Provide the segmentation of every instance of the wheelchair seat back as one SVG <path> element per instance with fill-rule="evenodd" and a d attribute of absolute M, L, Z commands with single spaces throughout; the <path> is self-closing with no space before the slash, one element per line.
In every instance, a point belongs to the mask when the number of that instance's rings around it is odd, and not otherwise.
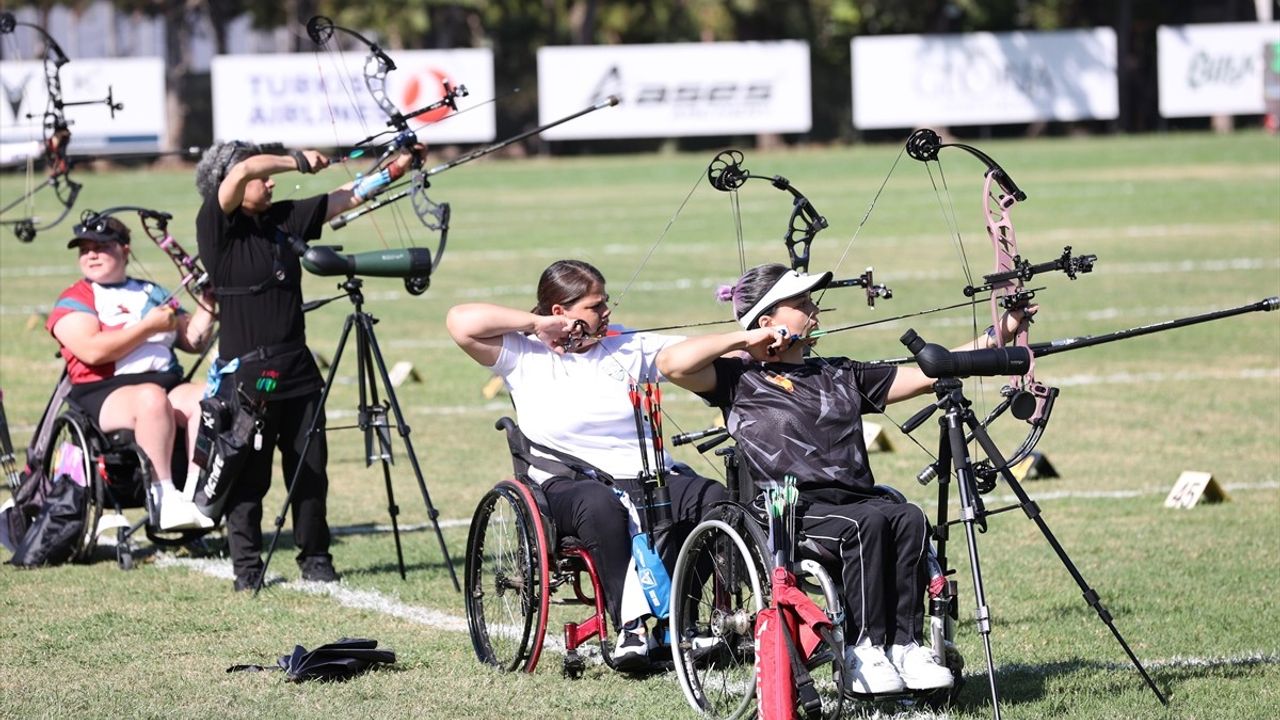
<path fill-rule="evenodd" d="M 152 472 L 150 463 L 145 454 L 136 443 L 133 429 L 123 429 L 105 432 L 80 408 L 69 402 L 64 415 L 83 429 L 96 482 L 101 482 L 105 504 L 123 509 L 145 507 L 145 490 L 150 483 Z"/>

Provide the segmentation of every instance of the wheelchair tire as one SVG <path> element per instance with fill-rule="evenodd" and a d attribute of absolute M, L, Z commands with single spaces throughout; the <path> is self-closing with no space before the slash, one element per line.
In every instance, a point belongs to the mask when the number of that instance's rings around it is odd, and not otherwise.
<path fill-rule="evenodd" d="M 100 449 L 90 442 L 90 432 L 76 414 L 64 413 L 56 418 L 44 460 L 44 466 L 52 479 L 62 472 L 84 481 L 87 490 L 84 511 L 84 526 L 71 557 L 72 561 L 85 561 L 91 558 L 96 547 L 97 526 L 103 510 L 104 492 L 97 461 Z"/>
<path fill-rule="evenodd" d="M 538 512 L 526 502 L 525 496 L 514 482 L 504 480 L 487 492 L 477 506 L 469 531 L 465 567 L 465 600 L 469 631 L 475 653 L 480 661 L 505 671 L 534 670 L 545 633 L 550 589 L 546 570 L 548 549 L 531 513 Z"/>
<path fill-rule="evenodd" d="M 747 718 L 755 712 L 754 630 L 756 617 L 769 601 L 762 581 L 764 566 L 760 530 L 740 506 L 724 505 L 693 529 L 681 548 L 674 570 L 671 615 L 673 661 L 679 682 L 689 704 L 702 715 L 715 718 Z"/>

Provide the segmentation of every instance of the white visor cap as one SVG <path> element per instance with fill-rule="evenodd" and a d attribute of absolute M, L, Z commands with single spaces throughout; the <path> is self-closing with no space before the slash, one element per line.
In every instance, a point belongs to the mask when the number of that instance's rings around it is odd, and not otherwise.
<path fill-rule="evenodd" d="M 764 296 L 744 315 L 737 321 L 746 329 L 752 329 L 763 314 L 780 302 L 826 286 L 833 277 L 830 271 L 817 275 L 800 274 L 794 270 L 789 270 L 781 276 Z"/>

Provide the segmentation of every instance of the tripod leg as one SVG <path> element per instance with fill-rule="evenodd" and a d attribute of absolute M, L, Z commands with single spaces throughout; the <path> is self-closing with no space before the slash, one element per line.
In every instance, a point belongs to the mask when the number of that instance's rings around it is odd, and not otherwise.
<path fill-rule="evenodd" d="M 280 512 L 274 519 L 274 531 L 254 593 L 255 598 L 262 588 L 281 533 L 286 515 L 290 506 L 302 472 L 306 465 L 305 460 L 310 449 L 313 437 L 317 432 L 319 418 L 323 417 L 331 388 L 342 357 L 343 351 L 354 322 L 354 316 L 348 316 L 344 324 L 342 333 L 320 398 L 308 429 L 298 465 L 289 481 L 285 499 Z"/>
<path fill-rule="evenodd" d="M 378 459 L 381 465 L 388 505 L 387 508 L 392 528 L 400 577 L 404 581 L 407 577 L 401 537 L 398 524 L 399 508 L 395 501 L 390 469 L 391 459 L 390 449 L 384 439 L 386 413 L 379 400 L 373 365 L 370 341 L 373 333 L 371 316 L 360 314 L 357 327 L 357 336 L 359 395 L 360 400 L 359 415 L 361 427 L 365 434 L 366 463 L 371 464 L 374 459 Z M 392 388 L 387 383 L 388 393 Z"/>
<path fill-rule="evenodd" d="M 935 542 L 935 555 L 940 569 L 944 574 L 945 584 L 941 598 L 931 598 L 929 605 L 930 615 L 930 640 L 935 654 L 940 658 L 947 658 L 946 642 L 953 639 L 948 631 L 955 628 L 947 626 L 956 610 L 956 593 L 952 591 L 956 581 L 946 578 L 950 571 L 948 563 L 947 548 L 949 540 L 948 503 L 952 456 L 948 438 L 945 431 L 940 433 L 939 450 L 933 467 L 938 485 L 938 499 L 936 521 L 932 529 L 932 535 Z"/>
<path fill-rule="evenodd" d="M 945 436 L 949 443 L 955 469 L 960 500 L 960 519 L 964 525 L 974 587 L 977 626 L 983 642 L 994 720 L 1000 720 L 999 696 L 995 677 L 996 673 L 990 639 L 991 628 L 990 611 L 987 604 L 979 557 L 975 527 L 978 518 L 974 503 L 976 493 L 973 484 L 972 464 L 965 442 L 964 426 L 960 417 L 961 411 L 953 406 L 940 421 Z"/>
<path fill-rule="evenodd" d="M 1039 507 L 1027 494 L 1009 469 L 1008 464 L 994 443 L 973 414 L 969 413 L 965 419 L 973 435 L 979 442 L 991 463 L 1000 471 L 1002 477 L 1016 496 L 1024 512 L 1037 526 L 1082 592 L 1085 602 L 1094 609 L 1100 619 L 1108 628 L 1162 705 L 1168 705 L 1167 700 L 1114 624 L 1111 614 L 1102 603 L 1096 591 L 1090 587 L 1041 516 Z"/>
<path fill-rule="evenodd" d="M 461 590 L 438 519 L 439 513 L 432 503 L 424 478 L 410 439 L 411 430 L 406 422 L 395 394 L 385 362 L 372 329 L 372 318 L 368 318 L 366 331 L 372 357 L 376 362 L 378 371 L 383 383 L 391 409 L 394 414 L 398 432 L 404 442 L 407 456 L 412 468 L 429 517 L 432 522 L 445 565 L 449 572 L 455 591 Z"/>

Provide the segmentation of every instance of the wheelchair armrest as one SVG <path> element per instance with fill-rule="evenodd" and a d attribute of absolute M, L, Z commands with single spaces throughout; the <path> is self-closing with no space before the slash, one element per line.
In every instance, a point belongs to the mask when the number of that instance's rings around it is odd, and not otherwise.
<path fill-rule="evenodd" d="M 516 424 L 511 418 L 504 416 L 498 419 L 495 424 L 495 429 L 504 431 L 507 435 L 511 434 L 512 430 L 516 429 Z"/>
<path fill-rule="evenodd" d="M 885 485 L 874 485 L 871 491 L 876 495 L 886 497 L 897 503 L 908 503 L 907 498 L 898 489 Z"/>

